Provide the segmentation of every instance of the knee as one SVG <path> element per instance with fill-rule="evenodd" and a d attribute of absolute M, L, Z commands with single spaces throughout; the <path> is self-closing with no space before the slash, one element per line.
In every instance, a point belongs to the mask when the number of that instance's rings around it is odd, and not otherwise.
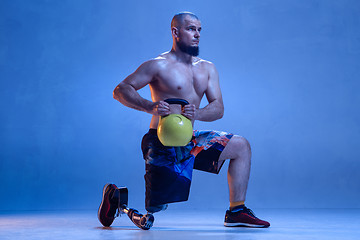
<path fill-rule="evenodd" d="M 241 136 L 235 135 L 232 137 L 232 141 L 233 139 L 235 146 L 236 144 L 236 150 L 237 148 L 239 152 L 251 152 L 251 147 L 249 141 L 245 138 Z"/>
<path fill-rule="evenodd" d="M 236 135 L 234 135 L 230 140 L 229 142 L 220 156 L 220 160 L 231 159 L 246 159 L 250 162 L 251 154 L 251 149 L 248 140 L 243 137 Z"/>

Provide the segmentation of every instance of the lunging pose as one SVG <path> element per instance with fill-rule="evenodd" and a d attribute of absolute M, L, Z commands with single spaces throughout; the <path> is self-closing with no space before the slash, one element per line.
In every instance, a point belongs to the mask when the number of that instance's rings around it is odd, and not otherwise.
<path fill-rule="evenodd" d="M 171 23 L 171 29 L 173 44 L 171 50 L 143 63 L 135 72 L 130 75 L 117 86 L 113 93 L 114 98 L 125 106 L 151 114 L 152 118 L 149 131 L 145 134 L 142 140 L 142 148 L 146 171 L 145 177 L 146 189 L 145 205 L 148 212 L 153 213 L 166 209 L 168 203 L 186 201 L 188 198 L 193 169 L 205 171 L 218 174 L 225 160 L 229 159 L 228 176 L 230 207 L 226 212 L 224 225 L 228 227 L 237 226 L 260 227 L 270 227 L 269 223 L 258 218 L 244 205 L 249 178 L 251 161 L 251 150 L 249 142 L 243 137 L 222 131 L 194 131 L 191 141 L 185 147 L 166 147 L 158 140 L 157 131 L 160 117 L 174 113 L 181 114 L 190 119 L 193 124 L 195 120 L 210 122 L 222 118 L 224 111 L 223 101 L 219 83 L 218 73 L 213 63 L 197 57 L 199 53 L 199 44 L 201 29 L 201 23 L 197 16 L 189 12 L 181 12 L 174 16 Z M 118 207 L 115 202 L 116 197 L 114 193 L 117 187 L 113 184 L 108 184 L 104 190 L 103 201 L 109 204 L 102 204 L 100 208 L 108 208 L 110 211 L 99 211 L 99 219 L 111 224 Z M 137 91 L 147 85 L 150 86 L 152 101 L 142 98 Z M 190 103 L 184 106 L 169 103 L 165 100 L 172 98 L 183 99 Z M 200 108 L 200 102 L 205 95 L 208 103 L 204 108 Z"/>

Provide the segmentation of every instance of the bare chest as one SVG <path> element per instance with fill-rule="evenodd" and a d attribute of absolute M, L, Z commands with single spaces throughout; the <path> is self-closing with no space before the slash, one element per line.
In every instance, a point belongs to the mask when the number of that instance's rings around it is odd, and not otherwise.
<path fill-rule="evenodd" d="M 172 66 L 170 65 L 160 71 L 155 82 L 153 86 L 153 92 L 162 95 L 178 97 L 182 97 L 189 100 L 201 98 L 206 90 L 208 83 L 208 72 L 204 69 L 200 67 L 194 66 L 181 66 L 183 65 Z"/>

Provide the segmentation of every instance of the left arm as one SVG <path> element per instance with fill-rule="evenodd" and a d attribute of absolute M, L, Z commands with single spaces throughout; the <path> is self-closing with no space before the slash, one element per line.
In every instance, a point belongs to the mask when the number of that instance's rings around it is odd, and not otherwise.
<path fill-rule="evenodd" d="M 221 91 L 219 82 L 219 78 L 218 73 L 214 65 L 210 63 L 209 70 L 209 76 L 208 85 L 205 94 L 209 103 L 203 108 L 196 109 L 193 104 L 185 106 L 183 115 L 193 120 L 197 120 L 204 121 L 208 122 L 217 120 L 223 117 L 224 112 L 224 108 Z"/>

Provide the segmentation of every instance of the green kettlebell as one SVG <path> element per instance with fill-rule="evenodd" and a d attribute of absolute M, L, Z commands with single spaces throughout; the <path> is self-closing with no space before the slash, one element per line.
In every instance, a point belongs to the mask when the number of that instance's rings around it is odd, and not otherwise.
<path fill-rule="evenodd" d="M 160 118 L 159 124 L 157 130 L 157 134 L 160 141 L 164 146 L 173 146 L 171 147 L 185 146 L 189 143 L 192 138 L 193 132 L 192 122 L 186 117 L 180 114 L 171 114 Z M 185 100 L 172 98 L 164 100 L 164 101 L 170 104 L 179 104 L 184 106 L 190 103 Z"/>

